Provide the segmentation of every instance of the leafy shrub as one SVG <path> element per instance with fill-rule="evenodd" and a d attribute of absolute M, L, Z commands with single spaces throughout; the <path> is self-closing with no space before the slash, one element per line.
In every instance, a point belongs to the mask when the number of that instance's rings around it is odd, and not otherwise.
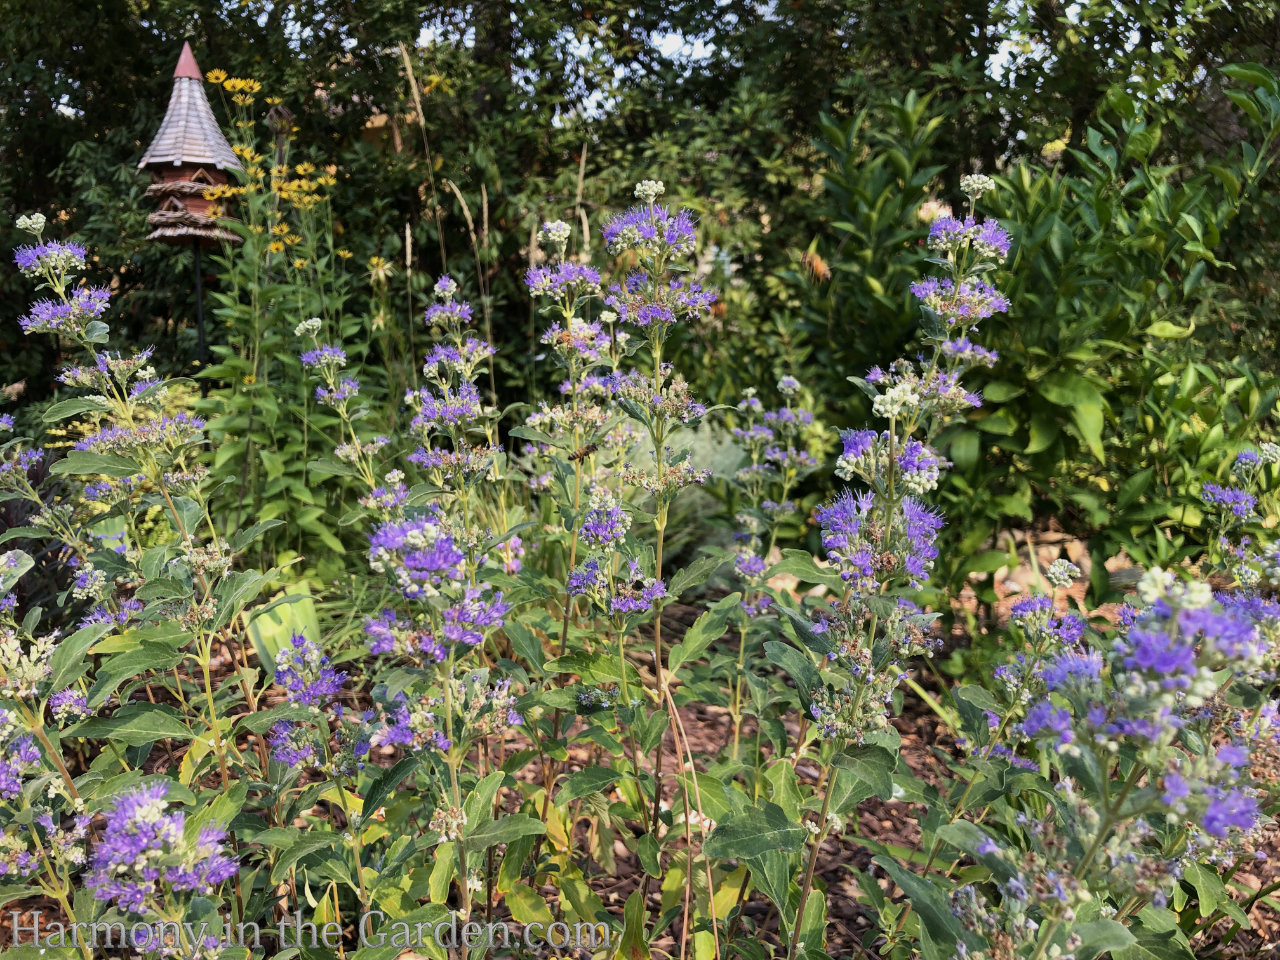
<path fill-rule="evenodd" d="M 829 905 L 816 870 L 828 835 L 849 836 L 904 896 L 854 868 L 880 951 L 899 957 L 1191 956 L 1191 940 L 1221 913 L 1247 923 L 1219 873 L 1242 861 L 1279 798 L 1249 770 L 1277 751 L 1274 698 L 1280 609 L 1252 589 L 1280 578 L 1269 544 L 1241 537 L 1280 450 L 1268 444 L 1235 459 L 1235 480 L 1199 491 L 1221 537 L 1208 560 L 1243 588 L 1216 598 L 1207 583 L 1152 569 L 1117 631 L 1105 637 L 1057 600 L 1081 572 L 1063 561 L 1047 571 L 1051 591 L 1021 600 L 995 677 L 929 698 L 954 749 L 940 752 L 941 788 L 908 769 L 892 718 L 938 640 L 923 594 L 940 563 L 942 438 L 983 403 L 964 378 L 1000 360 L 979 338 L 1011 304 L 996 282 L 1014 241 L 994 219 L 934 219 L 927 241 L 933 272 L 910 287 L 921 304 L 922 350 L 853 380 L 877 425 L 839 434 L 835 475 L 854 484 L 816 510 L 823 553 L 775 549 L 824 445 L 797 378 L 781 378 L 776 407 L 748 391 L 730 415 L 742 458 L 722 481 L 736 496 L 738 539 L 675 568 L 669 551 L 677 505 L 710 475 L 691 455 L 696 427 L 714 416 L 669 362 L 679 328 L 703 322 L 716 299 L 690 267 L 698 237 L 689 211 L 661 203 L 662 183 L 641 181 L 633 207 L 604 221 L 603 238 L 618 267 L 611 281 L 570 249 L 571 227 L 547 221 L 524 283 L 544 304 L 546 353 L 564 374 L 563 390 L 499 436 L 505 413 L 484 399 L 481 382 L 491 353 L 456 279 L 438 277 L 425 319 L 432 343 L 397 432 L 371 430 L 359 354 L 333 316 L 296 317 L 293 347 L 328 426 L 314 472 L 360 492 L 350 520 L 366 537 L 361 559 L 347 568 L 345 616 L 325 617 L 297 589 L 263 603 L 282 571 L 249 569 L 245 552 L 282 518 L 219 526 L 229 495 L 197 462 L 211 428 L 187 410 L 167 411 L 182 387 L 157 378 L 148 353 L 107 352 L 109 292 L 74 282 L 87 263 L 82 246 L 43 238 L 43 218 L 23 219 L 37 241 L 17 251 L 19 269 L 49 292 L 21 321 L 25 332 L 54 334 L 85 355 L 62 379 L 86 393 L 57 403 L 46 416 L 89 420 L 86 435 L 50 469 L 70 486 L 49 504 L 30 470 L 45 454 L 19 438 L 0 448 L 2 495 L 36 511 L 23 537 L 61 544 L 79 564 L 55 611 L 84 608 L 75 632 L 50 634 L 42 609 L 0 602 L 0 799 L 5 902 L 51 897 L 63 923 L 128 923 L 138 954 L 209 956 L 295 949 L 307 909 L 321 939 L 307 955 L 380 957 L 406 946 L 443 958 L 441 940 L 387 942 L 406 923 L 446 929 L 449 918 L 601 926 L 611 955 L 827 957 Z M 919 811 L 920 848 L 891 850 L 860 833 L 861 804 L 898 797 Z M 732 725 L 721 749 L 696 752 L 689 728 L 693 704 L 723 707 Z M 737 589 L 708 599 L 681 633 L 663 615 L 722 570 Z M 617 913 L 605 906 L 600 882 L 621 870 L 619 843 L 637 880 Z M 8 594 L 34 561 L 17 549 L 4 555 L 0 591 Z M 748 897 L 768 899 L 779 921 L 777 944 L 744 906 Z M 997 184 L 973 175 L 961 181 L 970 209 Z M 800 595 L 770 579 L 782 572 L 822 589 Z M 75 946 L 46 928 L 45 946 Z"/>
<path fill-rule="evenodd" d="M 1233 340 L 1221 322 L 1224 265 L 1214 255 L 1222 235 L 1267 169 L 1280 124 L 1280 90 L 1271 74 L 1253 65 L 1223 70 L 1243 88 L 1229 92 L 1258 140 L 1192 170 L 1154 163 L 1163 130 L 1132 99 L 1117 91 L 1073 155 L 1075 174 L 1025 161 L 1005 170 L 992 211 L 1016 223 L 1007 295 L 1014 308 L 988 325 L 991 341 L 1003 344 L 1001 364 L 980 380 L 985 406 L 966 423 L 953 425 L 938 442 L 957 467 L 943 493 L 948 509 L 971 517 L 956 542 L 944 577 L 954 590 L 973 572 L 990 572 L 1006 563 L 1002 532 L 1050 518 L 1091 543 L 1094 599 L 1110 596 L 1103 560 L 1123 550 L 1140 563 L 1175 564 L 1204 549 L 1208 536 L 1197 505 L 1201 483 L 1223 475 L 1233 455 L 1274 407 L 1276 380 L 1242 365 L 1216 345 Z M 911 245 L 924 235 L 926 224 L 913 225 L 937 168 L 928 164 L 938 121 L 926 99 L 912 96 L 841 123 L 824 124 L 832 215 L 841 245 L 828 253 L 835 279 L 810 298 L 810 312 L 823 317 L 836 372 L 868 368 L 913 335 L 916 325 L 904 295 Z M 1117 493 L 1109 484 L 1118 477 L 1125 486 Z M 822 392 L 839 396 L 829 379 Z"/>

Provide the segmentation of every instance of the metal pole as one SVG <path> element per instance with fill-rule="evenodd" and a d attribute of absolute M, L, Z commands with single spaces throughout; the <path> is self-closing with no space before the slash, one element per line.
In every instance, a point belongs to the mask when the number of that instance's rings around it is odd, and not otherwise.
<path fill-rule="evenodd" d="M 198 341 L 197 348 L 197 360 L 202 374 L 207 364 L 207 354 L 203 306 L 201 251 L 200 239 L 196 237 L 193 242 L 195 281 L 196 315 Z M 209 390 L 209 381 L 205 378 L 200 378 L 201 397 L 207 397 Z"/>

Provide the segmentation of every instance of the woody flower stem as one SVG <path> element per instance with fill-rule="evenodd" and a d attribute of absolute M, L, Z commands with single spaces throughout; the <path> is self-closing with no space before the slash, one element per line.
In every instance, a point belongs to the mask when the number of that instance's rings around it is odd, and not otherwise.
<path fill-rule="evenodd" d="M 828 816 L 831 799 L 833 792 L 830 788 L 829 779 L 832 761 L 823 767 L 819 780 L 820 789 L 825 786 L 823 803 L 819 816 L 818 830 L 814 838 L 801 887 L 794 925 L 788 951 L 788 955 L 792 960 L 796 957 L 807 900 L 812 888 L 813 878 L 819 854 L 829 828 Z"/>

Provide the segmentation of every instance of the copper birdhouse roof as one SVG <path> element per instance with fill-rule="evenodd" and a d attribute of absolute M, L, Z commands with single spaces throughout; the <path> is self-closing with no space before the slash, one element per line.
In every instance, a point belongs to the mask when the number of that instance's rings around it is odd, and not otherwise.
<path fill-rule="evenodd" d="M 203 87 L 203 79 L 189 44 L 185 42 L 174 76 L 174 85 L 165 117 L 156 135 L 139 163 L 138 168 L 169 164 L 197 164 L 210 165 L 220 169 L 241 169 L 240 164 L 215 119 Z"/>

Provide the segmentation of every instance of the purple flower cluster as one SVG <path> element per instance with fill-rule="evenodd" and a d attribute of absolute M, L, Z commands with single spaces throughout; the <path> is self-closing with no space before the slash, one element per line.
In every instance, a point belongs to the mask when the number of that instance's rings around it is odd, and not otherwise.
<path fill-rule="evenodd" d="M 126 912 L 140 914 L 164 898 L 166 886 L 174 891 L 206 895 L 237 873 L 238 862 L 226 852 L 223 842 L 226 832 L 218 827 L 204 826 L 192 840 L 185 837 L 185 815 L 181 812 L 169 812 L 166 800 L 169 785 L 160 780 L 135 789 L 119 797 L 108 814 L 106 827 L 97 843 L 86 882 L 97 900 L 109 902 Z"/>
<path fill-rule="evenodd" d="M 690 213 L 683 209 L 672 210 L 667 206 L 657 203 L 633 207 L 605 222 L 601 232 L 608 249 L 615 254 L 627 249 L 636 249 L 652 255 L 660 252 L 683 254 L 695 249 L 695 223 Z"/>
<path fill-rule="evenodd" d="M 1008 255 L 1010 247 L 1010 237 L 995 221 L 988 219 L 979 224 L 971 215 L 962 221 L 951 216 L 941 216 L 932 221 L 927 242 L 931 249 L 950 253 L 968 246 L 983 259 L 1002 259 Z"/>
<path fill-rule="evenodd" d="M 21 794 L 23 778 L 40 762 L 41 756 L 33 737 L 29 734 L 22 733 L 9 740 L 0 756 L 0 799 L 14 800 Z M 0 729 L 12 728 L 16 723 L 16 716 L 0 707 Z"/>
<path fill-rule="evenodd" d="M 104 453 L 127 453 L 148 449 L 171 451 L 200 439 L 205 426 L 205 420 L 182 411 L 171 416 L 167 416 L 133 426 L 120 426 L 108 427 L 75 443 L 76 450 Z"/>
<path fill-rule="evenodd" d="M 967 337 L 961 337 L 946 340 L 939 345 L 943 355 L 974 367 L 994 367 L 998 359 L 998 353 L 972 341 Z"/>
<path fill-rule="evenodd" d="M 345 378 L 332 388 L 321 385 L 316 386 L 315 399 L 320 404 L 336 408 L 358 395 L 360 387 L 359 382 L 353 378 Z"/>
<path fill-rule="evenodd" d="M 58 274 L 85 268 L 87 251 L 84 247 L 74 242 L 50 240 L 34 245 L 22 245 L 14 251 L 13 259 L 19 270 L 26 276 L 38 276 L 46 272 Z"/>
<path fill-rule="evenodd" d="M 1071 743 L 1074 738 L 1071 714 L 1065 709 L 1055 706 L 1048 699 L 1037 703 L 1030 708 L 1021 726 L 1023 732 L 1026 736 L 1036 738 L 1047 738 L 1063 746 Z"/>
<path fill-rule="evenodd" d="M 666 597 L 666 586 L 663 580 L 641 577 L 636 562 L 632 561 L 632 570 L 628 579 L 617 586 L 616 594 L 610 599 L 609 608 L 610 613 L 616 616 L 642 613 L 652 610 L 661 598 Z"/>
<path fill-rule="evenodd" d="M 78 690 L 72 689 L 65 689 L 52 695 L 49 700 L 49 708 L 54 719 L 60 724 L 81 719 L 90 714 L 86 696 Z"/>
<path fill-rule="evenodd" d="M 533 266 L 526 272 L 525 284 L 534 296 L 547 296 L 562 300 L 572 300 L 582 297 L 595 295 L 600 292 L 601 277 L 598 271 L 589 266 L 571 262 L 561 262 L 555 265 Z"/>
<path fill-rule="evenodd" d="M 442 616 L 443 624 L 442 631 L 444 640 L 453 645 L 476 646 L 483 642 L 485 630 L 500 626 L 510 607 L 503 601 L 500 593 L 488 597 L 481 589 L 469 587 L 464 592 L 462 598 L 444 609 Z"/>
<path fill-rule="evenodd" d="M 447 657 L 447 649 L 430 631 L 415 629 L 412 624 L 398 617 L 392 609 L 385 609 L 377 617 L 366 617 L 363 630 L 368 638 L 368 651 L 375 656 L 393 654 L 415 658 L 421 657 L 426 663 L 442 663 Z"/>
<path fill-rule="evenodd" d="M 600 486 L 592 494 L 580 528 L 580 536 L 587 545 L 594 548 L 602 549 L 612 546 L 624 538 L 630 526 L 630 518 L 622 506 L 606 488 Z"/>
<path fill-rule="evenodd" d="M 459 328 L 470 323 L 473 315 L 473 310 L 470 304 L 464 301 L 447 301 L 433 304 L 427 308 L 424 319 L 427 327 L 436 327 Z"/>
<path fill-rule="evenodd" d="M 267 743 L 271 748 L 272 759 L 292 768 L 312 767 L 316 758 L 315 742 L 310 729 L 302 724 L 287 720 L 281 720 L 273 724 L 266 738 Z"/>
<path fill-rule="evenodd" d="M 0 476 L 11 473 L 15 473 L 25 475 L 30 469 L 43 461 L 44 455 L 43 450 L 13 450 L 6 454 L 4 459 L 0 461 Z"/>
<path fill-rule="evenodd" d="M 1238 488 L 1226 487 L 1212 483 L 1205 483 L 1202 488 L 1201 497 L 1204 503 L 1222 507 L 1238 518 L 1243 519 L 1252 515 L 1256 502 L 1256 497 L 1244 490 Z"/>
<path fill-rule="evenodd" d="M 89 625 L 110 623 L 122 627 L 142 613 L 144 606 L 142 602 L 131 597 L 117 602 L 118 609 L 114 612 L 104 604 L 95 604 L 78 624 L 78 629 Z"/>
<path fill-rule="evenodd" d="M 347 364 L 347 356 L 344 350 L 331 345 L 320 345 L 312 349 L 304 352 L 299 356 L 304 367 L 313 368 L 333 367 L 340 368 Z"/>
<path fill-rule="evenodd" d="M 391 521 L 378 526 L 370 536 L 369 560 L 373 570 L 389 576 L 407 599 L 416 599 L 437 593 L 441 585 L 461 580 L 464 555 L 434 515 L 398 521 Z"/>
<path fill-rule="evenodd" d="M 1040 676 L 1047 689 L 1052 692 L 1070 692 L 1075 691 L 1094 692 L 1101 679 L 1103 668 L 1103 660 L 1100 654 L 1091 650 L 1065 649 L 1040 668 Z"/>
<path fill-rule="evenodd" d="M 829 560 L 840 568 L 840 577 L 857 590 L 866 592 L 876 589 L 877 555 L 865 528 L 870 525 L 870 518 L 876 507 L 875 497 L 867 490 L 855 494 L 846 489 L 829 504 L 817 510 L 816 518 L 822 529 L 821 542 Z"/>
<path fill-rule="evenodd" d="M 463 381 L 454 393 L 447 390 L 439 394 L 427 387 L 407 391 L 404 402 L 417 411 L 410 428 L 423 434 L 468 424 L 480 416 L 482 407 L 478 388 L 471 382 Z"/>
<path fill-rule="evenodd" d="M 552 325 L 541 337 L 541 343 L 551 346 L 560 354 L 590 366 L 600 363 L 610 348 L 610 337 L 599 322 L 587 322 L 576 318 Z M 570 390 L 574 390 L 571 383 Z"/>
<path fill-rule="evenodd" d="M 483 360 L 494 355 L 493 347 L 488 343 L 470 336 L 456 344 L 438 344 L 424 357 L 423 374 L 442 382 L 448 382 L 450 374 L 457 373 L 465 379 L 470 377 L 479 363 Z"/>
<path fill-rule="evenodd" d="M 1009 308 L 1009 301 L 990 282 L 975 278 L 962 281 L 958 288 L 950 278 L 929 277 L 912 285 L 911 292 L 924 304 L 950 325 L 970 326 L 997 313 L 1006 313 Z"/>
<path fill-rule="evenodd" d="M 97 319 L 103 315 L 109 306 L 110 291 L 101 287 L 89 288 L 85 287 L 72 292 L 66 302 L 44 299 L 37 301 L 30 306 L 28 314 L 19 319 L 19 323 L 24 333 L 51 333 L 78 334 L 83 333 L 86 322 Z"/>
<path fill-rule="evenodd" d="M 275 681 L 287 691 L 290 701 L 295 705 L 318 709 L 324 706 L 341 691 L 347 675 L 332 668 L 328 657 L 322 653 L 317 645 L 301 634 L 293 634 L 288 645 L 277 652 Z"/>
<path fill-rule="evenodd" d="M 899 479 L 904 489 L 917 496 L 936 489 L 942 468 L 947 463 L 930 448 L 916 438 L 908 438 L 897 453 L 895 459 Z"/>
<path fill-rule="evenodd" d="M 433 748 L 442 752 L 451 748 L 453 742 L 445 735 L 443 719 L 435 712 L 441 701 L 433 698 L 425 698 L 412 707 L 405 700 L 404 694 L 399 694 L 389 710 L 385 713 L 383 726 L 373 734 L 371 741 L 372 745 L 402 746 L 414 749 Z"/>
<path fill-rule="evenodd" d="M 585 596 L 601 609 L 614 616 L 623 616 L 650 611 L 666 594 L 666 586 L 662 580 L 645 576 L 638 561 L 629 559 L 626 574 L 614 581 L 603 567 L 600 558 L 590 558 L 569 574 L 566 590 L 570 596 Z"/>

